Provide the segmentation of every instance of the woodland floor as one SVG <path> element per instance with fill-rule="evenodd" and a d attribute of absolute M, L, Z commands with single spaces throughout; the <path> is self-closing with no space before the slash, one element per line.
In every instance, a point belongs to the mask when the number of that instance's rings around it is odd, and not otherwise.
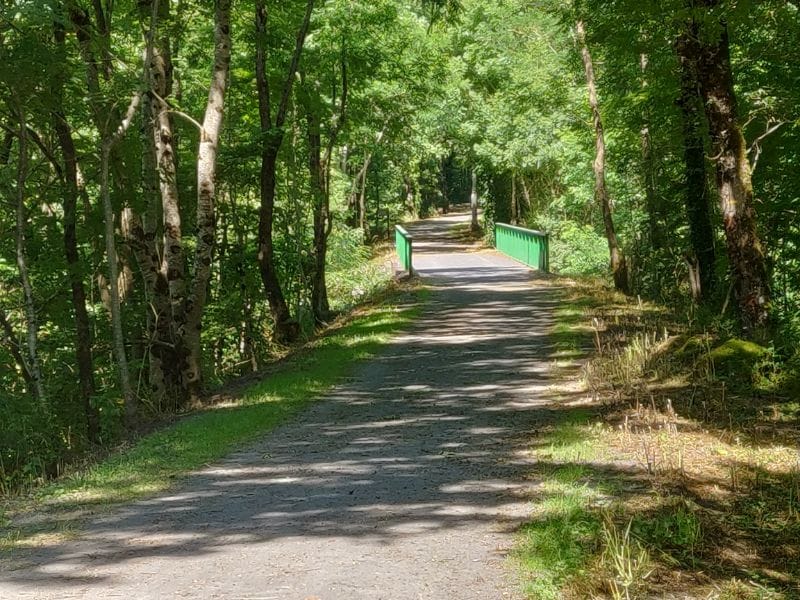
<path fill-rule="evenodd" d="M 68 539 L 17 552 L 0 564 L 0 598 L 162 598 L 166 597 L 320 599 L 517 598 L 520 588 L 506 559 L 515 542 L 514 533 L 530 516 L 533 431 L 557 412 L 558 399 L 549 385 L 552 317 L 558 296 L 552 285 L 538 285 L 537 274 L 492 251 L 481 250 L 456 233 L 467 216 L 451 215 L 413 224 L 416 269 L 432 292 L 415 324 L 318 403 L 251 446 L 191 475 L 172 492 L 128 505 L 91 519 Z"/>

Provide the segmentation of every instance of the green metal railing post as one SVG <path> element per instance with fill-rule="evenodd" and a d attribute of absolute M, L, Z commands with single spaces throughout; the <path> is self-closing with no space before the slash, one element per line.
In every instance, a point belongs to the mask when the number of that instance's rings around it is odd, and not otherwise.
<path fill-rule="evenodd" d="M 401 268 L 411 274 L 413 274 L 413 262 L 412 258 L 413 252 L 413 238 L 401 225 L 395 225 L 395 240 L 396 250 L 399 260 Z"/>
<path fill-rule="evenodd" d="M 542 232 L 523 228 L 503 223 L 496 223 L 494 232 L 495 242 L 495 248 L 500 252 L 534 269 L 549 273 L 549 236 Z"/>

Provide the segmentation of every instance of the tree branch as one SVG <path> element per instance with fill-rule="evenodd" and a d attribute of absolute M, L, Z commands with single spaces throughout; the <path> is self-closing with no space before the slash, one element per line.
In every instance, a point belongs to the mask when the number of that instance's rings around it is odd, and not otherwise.
<path fill-rule="evenodd" d="M 768 127 L 766 131 L 755 139 L 750 147 L 747 151 L 748 155 L 754 152 L 754 155 L 751 164 L 751 175 L 754 173 L 758 164 L 762 151 L 760 143 L 767 137 L 776 131 L 787 122 L 782 121 L 777 123 L 773 127 Z"/>
<path fill-rule="evenodd" d="M 275 127 L 279 129 L 284 125 L 285 120 L 292 88 L 296 73 L 307 34 L 314 5 L 315 0 L 308 0 L 306 6 L 305 14 L 300 28 L 298 31 L 294 50 L 285 82 L 283 86 L 281 99 L 275 121 Z"/>

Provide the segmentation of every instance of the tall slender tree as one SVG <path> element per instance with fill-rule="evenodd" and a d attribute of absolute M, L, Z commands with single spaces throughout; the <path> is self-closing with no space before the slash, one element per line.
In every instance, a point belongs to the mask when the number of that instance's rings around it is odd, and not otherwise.
<path fill-rule="evenodd" d="M 580 19 L 576 25 L 576 33 L 584 66 L 585 74 L 589 97 L 589 103 L 592 113 L 595 136 L 595 156 L 593 164 L 595 179 L 594 193 L 596 202 L 601 209 L 604 227 L 610 255 L 610 264 L 615 288 L 628 294 L 629 288 L 627 262 L 617 238 L 613 217 L 610 197 L 606 185 L 605 175 L 606 163 L 606 149 L 603 125 L 598 100 L 595 75 L 592 58 L 586 42 L 586 35 L 584 22 Z"/>
<path fill-rule="evenodd" d="M 292 90 L 306 38 L 314 6 L 314 0 L 307 0 L 304 14 L 296 36 L 295 44 L 280 93 L 273 120 L 273 111 L 270 84 L 267 72 L 267 57 L 266 40 L 268 24 L 268 12 L 265 0 L 256 0 L 255 22 L 257 51 L 256 56 L 256 78 L 260 124 L 262 132 L 261 148 L 260 201 L 258 235 L 258 261 L 261 277 L 273 320 L 274 336 L 279 343 L 292 342 L 300 333 L 299 324 L 292 316 L 279 279 L 276 267 L 273 233 L 278 157 L 285 135 L 284 129 Z"/>

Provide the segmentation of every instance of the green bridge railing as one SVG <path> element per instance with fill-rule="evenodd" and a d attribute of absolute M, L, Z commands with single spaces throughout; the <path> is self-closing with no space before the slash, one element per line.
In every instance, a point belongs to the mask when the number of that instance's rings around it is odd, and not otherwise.
<path fill-rule="evenodd" d="M 535 269 L 545 272 L 549 272 L 549 236 L 541 232 L 501 223 L 495 223 L 495 247 L 498 251 Z"/>
<path fill-rule="evenodd" d="M 413 251 L 412 245 L 413 240 L 412 236 L 400 225 L 395 225 L 395 240 L 396 250 L 399 260 L 401 268 L 411 274 L 413 273 L 412 255 Z"/>

